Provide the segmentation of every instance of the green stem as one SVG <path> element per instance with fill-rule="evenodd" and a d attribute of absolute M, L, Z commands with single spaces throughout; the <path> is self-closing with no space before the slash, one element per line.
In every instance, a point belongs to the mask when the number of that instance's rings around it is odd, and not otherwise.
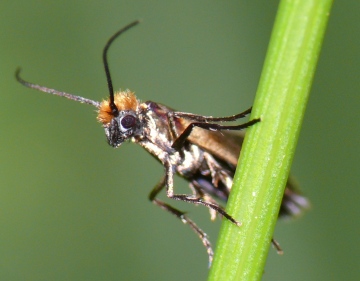
<path fill-rule="evenodd" d="M 306 106 L 313 77 L 316 66 L 332 3 L 332 0 L 282 0 L 279 7 L 252 113 L 252 118 L 261 117 L 261 122 L 248 129 L 243 147 L 234 181 L 234 185 L 227 206 L 227 212 L 243 223 L 240 228 L 225 220 L 223 222 L 213 264 L 210 271 L 209 280 L 260 280 L 262 276 L 281 201 L 294 153 Z"/>

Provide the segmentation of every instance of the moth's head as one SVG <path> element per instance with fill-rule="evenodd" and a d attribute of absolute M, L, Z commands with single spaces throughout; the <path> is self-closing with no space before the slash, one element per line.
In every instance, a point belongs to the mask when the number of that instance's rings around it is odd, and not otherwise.
<path fill-rule="evenodd" d="M 133 93 L 128 90 L 126 91 L 116 92 L 114 95 L 114 99 L 113 104 L 109 99 L 101 101 L 99 108 L 97 117 L 98 121 L 102 123 L 104 128 L 108 143 L 113 147 L 118 147 L 125 141 L 129 139 L 139 133 L 141 126 L 139 116 L 139 102 Z"/>

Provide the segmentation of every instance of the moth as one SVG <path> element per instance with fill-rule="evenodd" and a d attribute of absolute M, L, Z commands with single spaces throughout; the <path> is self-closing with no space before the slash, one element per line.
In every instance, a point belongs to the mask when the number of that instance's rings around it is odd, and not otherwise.
<path fill-rule="evenodd" d="M 134 21 L 121 29 L 112 36 L 105 45 L 102 56 L 109 92 L 109 98 L 100 102 L 42 86 L 25 81 L 20 76 L 20 68 L 16 72 L 16 78 L 18 82 L 27 87 L 51 94 L 60 96 L 96 107 L 98 112 L 97 119 L 102 125 L 109 145 L 117 149 L 126 140 L 140 145 L 158 160 L 164 167 L 164 176 L 149 194 L 150 201 L 161 208 L 175 216 L 190 227 L 199 237 L 207 250 L 210 265 L 213 258 L 213 252 L 211 244 L 207 236 L 186 214 L 157 198 L 158 194 L 164 189 L 168 198 L 204 206 L 210 209 L 211 220 L 215 219 L 217 214 L 224 217 L 236 225 L 242 224 L 236 220 L 221 207 L 217 200 L 227 201 L 230 191 L 244 135 L 231 132 L 242 130 L 258 123 L 261 119 L 254 119 L 238 125 L 224 125 L 224 123 L 237 120 L 246 116 L 251 112 L 250 108 L 241 113 L 230 116 L 217 118 L 176 111 L 169 107 L 152 101 L 141 102 L 130 90 L 114 92 L 107 57 L 108 50 L 114 40 L 129 29 L 137 25 L 140 21 Z M 299 194 L 293 184 L 288 181 L 282 203 L 279 216 L 288 216 L 297 215 L 308 206 L 308 200 L 303 196 Z M 175 173 L 188 180 L 191 194 L 176 194 L 174 186 L 174 177 Z M 278 244 L 273 240 L 273 244 L 280 250 Z"/>

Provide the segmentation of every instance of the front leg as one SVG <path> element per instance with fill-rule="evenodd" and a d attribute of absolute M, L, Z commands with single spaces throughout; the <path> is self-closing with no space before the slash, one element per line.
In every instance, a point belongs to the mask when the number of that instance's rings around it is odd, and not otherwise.
<path fill-rule="evenodd" d="M 191 133 L 193 129 L 193 128 L 198 127 L 206 130 L 213 131 L 234 130 L 242 130 L 247 128 L 255 124 L 261 120 L 258 117 L 257 119 L 253 119 L 245 123 L 238 125 L 222 125 L 214 123 L 196 122 L 190 123 L 182 133 L 179 135 L 173 143 L 171 147 L 178 151 L 184 144 L 186 140 Z"/>
<path fill-rule="evenodd" d="M 179 151 L 192 131 L 194 127 L 198 127 L 203 129 L 212 131 L 233 130 L 242 130 L 251 126 L 256 123 L 260 121 L 260 118 L 254 119 L 242 124 L 238 125 L 230 125 L 226 126 L 214 123 L 215 122 L 225 122 L 234 121 L 238 119 L 246 117 L 252 110 L 252 106 L 250 108 L 238 114 L 224 117 L 218 117 L 206 116 L 198 115 L 190 113 L 174 111 L 171 111 L 167 113 L 171 131 L 175 140 L 171 147 L 178 151 Z M 179 135 L 177 131 L 174 118 L 183 118 L 193 122 L 188 125 L 183 132 Z"/>
<path fill-rule="evenodd" d="M 239 119 L 243 118 L 250 114 L 252 110 L 252 106 L 246 110 L 240 113 L 234 115 L 221 117 L 206 116 L 195 114 L 184 112 L 176 111 L 172 111 L 168 113 L 168 117 L 173 120 L 173 117 L 184 118 L 194 121 L 199 122 L 207 122 L 205 123 L 214 122 L 224 122 L 235 121 Z"/>

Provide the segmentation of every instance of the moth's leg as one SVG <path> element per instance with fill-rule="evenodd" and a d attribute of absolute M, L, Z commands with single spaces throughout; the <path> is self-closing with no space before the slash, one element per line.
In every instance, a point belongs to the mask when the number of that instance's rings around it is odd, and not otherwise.
<path fill-rule="evenodd" d="M 250 107 L 250 108 L 238 114 L 229 116 L 221 117 L 204 116 L 190 113 L 175 111 L 171 111 L 167 113 L 168 119 L 169 119 L 171 132 L 172 132 L 175 139 L 179 137 L 178 133 L 177 132 L 175 124 L 174 117 L 179 118 L 185 118 L 193 121 L 205 123 L 212 122 L 224 122 L 235 121 L 238 119 L 246 117 L 247 115 L 251 113 L 252 107 Z M 190 129 L 190 131 L 185 138 L 185 139 L 190 135 L 191 131 Z"/>
<path fill-rule="evenodd" d="M 170 132 L 172 133 L 173 139 L 177 139 L 179 136 L 178 130 L 177 130 L 174 118 L 175 114 L 175 112 L 168 112 L 167 115 L 169 122 L 170 126 L 169 124 Z"/>
<path fill-rule="evenodd" d="M 208 194 L 203 192 L 203 191 L 200 184 L 195 180 L 193 180 L 189 185 L 190 188 L 193 192 L 194 196 L 197 196 L 203 198 L 204 201 L 207 201 L 216 204 L 216 201 Z M 216 217 L 218 214 L 214 209 L 210 208 L 208 208 L 210 213 L 210 218 L 213 222 L 216 218 Z"/>
<path fill-rule="evenodd" d="M 166 172 L 166 174 L 161 180 L 153 189 L 149 195 L 149 197 L 150 201 L 164 210 L 172 214 L 178 218 L 185 224 L 189 225 L 191 228 L 198 236 L 201 240 L 207 251 L 209 259 L 209 268 L 211 264 L 213 259 L 213 252 L 211 244 L 208 238 L 206 233 L 205 233 L 191 220 L 185 215 L 185 213 L 156 198 L 160 191 L 165 187 L 169 173 Z"/>
<path fill-rule="evenodd" d="M 283 254 L 283 250 L 282 250 L 280 245 L 273 237 L 271 241 L 271 242 L 274 247 L 279 255 L 282 255 Z"/>
<path fill-rule="evenodd" d="M 174 173 L 173 168 L 169 162 L 165 162 L 166 173 L 165 180 L 165 181 L 167 196 L 168 197 L 175 200 L 183 201 L 199 205 L 203 205 L 214 210 L 218 213 L 223 216 L 236 225 L 239 226 L 242 224 L 236 220 L 223 209 L 219 204 L 212 202 L 207 201 L 203 198 L 201 197 L 197 197 L 193 195 L 181 194 L 174 194 L 173 183 L 173 177 Z"/>
<path fill-rule="evenodd" d="M 229 116 L 221 117 L 204 116 L 190 113 L 182 112 L 177 111 L 169 112 L 169 115 L 173 117 L 177 117 L 184 118 L 199 122 L 222 122 L 235 121 L 238 119 L 246 117 L 247 115 L 251 113 L 252 107 L 250 107 L 250 108 L 241 113 Z"/>
<path fill-rule="evenodd" d="M 203 198 L 203 200 L 215 203 L 217 202 L 208 194 L 204 193 L 199 184 L 194 180 L 194 181 L 189 183 L 189 188 L 190 188 L 192 192 L 194 197 L 199 197 Z M 208 208 L 210 214 L 210 218 L 213 222 L 218 214 L 214 209 Z"/>
<path fill-rule="evenodd" d="M 211 176 L 213 186 L 217 188 L 219 187 L 219 181 L 223 183 L 223 184 L 226 188 L 227 194 L 229 194 L 233 181 L 233 176 L 231 172 L 217 161 L 210 153 L 204 152 L 204 157 L 209 168 L 209 172 Z"/>
<path fill-rule="evenodd" d="M 207 130 L 212 131 L 233 130 L 241 130 L 249 127 L 260 121 L 259 117 L 258 119 L 254 119 L 242 124 L 238 125 L 229 125 L 227 126 L 214 123 L 210 123 L 196 122 L 190 123 L 184 131 L 177 138 L 172 145 L 172 146 L 175 150 L 179 150 L 181 148 L 193 129 L 193 128 L 198 127 Z"/>

